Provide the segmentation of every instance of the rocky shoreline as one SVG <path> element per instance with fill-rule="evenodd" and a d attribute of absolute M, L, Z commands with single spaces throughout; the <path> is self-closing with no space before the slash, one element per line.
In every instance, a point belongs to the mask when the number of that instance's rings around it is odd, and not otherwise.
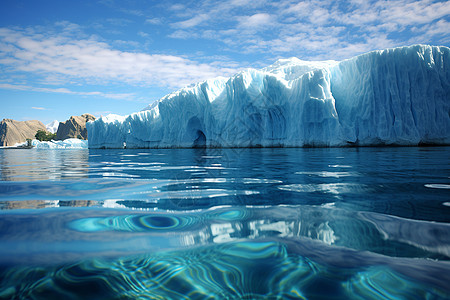
<path fill-rule="evenodd" d="M 38 130 L 49 131 L 43 123 L 37 120 L 22 121 L 18 121 L 11 119 L 3 119 L 0 123 L 0 147 L 7 149 L 28 149 L 33 147 L 31 144 L 19 145 L 27 142 L 27 140 L 33 140 Z M 86 122 L 95 120 L 94 116 L 90 114 L 84 114 L 80 116 L 71 116 L 67 121 L 59 123 L 56 133 L 56 140 L 60 141 L 72 138 L 76 138 L 82 140 L 87 140 L 87 135 Z"/>

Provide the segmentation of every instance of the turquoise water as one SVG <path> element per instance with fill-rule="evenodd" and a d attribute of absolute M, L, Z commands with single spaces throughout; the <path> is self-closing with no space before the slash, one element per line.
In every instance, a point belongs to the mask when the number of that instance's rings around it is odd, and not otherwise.
<path fill-rule="evenodd" d="M 450 299 L 450 147 L 412 147 L 408 148 L 256 149 L 88 150 L 0 150 L 0 299 L 381 299 Z"/>

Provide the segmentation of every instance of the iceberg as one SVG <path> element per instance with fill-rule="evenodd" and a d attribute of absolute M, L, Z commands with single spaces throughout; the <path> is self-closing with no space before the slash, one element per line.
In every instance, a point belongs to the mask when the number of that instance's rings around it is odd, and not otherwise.
<path fill-rule="evenodd" d="M 35 139 L 31 141 L 31 146 L 37 149 L 88 149 L 88 141 L 74 138 L 71 138 L 63 140 L 40 141 Z M 27 148 L 28 142 L 17 143 L 12 146 L 0 147 L 1 148 Z"/>
<path fill-rule="evenodd" d="M 278 60 L 275 64 L 259 70 L 249 69 L 240 72 L 229 78 L 218 77 L 186 87 L 168 95 L 153 103 L 142 111 L 125 116 L 110 115 L 87 123 L 89 148 L 161 148 L 184 147 L 312 147 L 440 144 L 450 144 L 450 48 L 442 46 L 415 45 L 370 52 L 340 62 L 334 61 L 310 62 L 295 58 Z"/>
<path fill-rule="evenodd" d="M 88 142 L 85 140 L 78 139 L 74 138 L 68 138 L 70 139 L 54 141 L 56 140 L 48 141 L 43 141 L 33 140 L 32 143 L 33 146 L 38 149 L 87 149 L 88 147 Z"/>

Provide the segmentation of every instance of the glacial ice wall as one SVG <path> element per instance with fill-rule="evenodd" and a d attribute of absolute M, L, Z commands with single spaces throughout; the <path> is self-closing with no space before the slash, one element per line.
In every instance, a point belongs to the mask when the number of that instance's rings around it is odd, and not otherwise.
<path fill-rule="evenodd" d="M 260 70 L 250 69 L 240 72 L 230 78 L 215 78 L 180 90 L 164 97 L 151 105 L 143 111 L 126 116 L 109 115 L 88 123 L 89 148 L 157 148 L 180 147 L 301 147 L 308 146 L 387 145 L 450 144 L 450 48 L 444 47 L 417 45 L 370 52 L 344 61 L 305 62 L 295 58 L 278 61 L 273 65 Z"/>

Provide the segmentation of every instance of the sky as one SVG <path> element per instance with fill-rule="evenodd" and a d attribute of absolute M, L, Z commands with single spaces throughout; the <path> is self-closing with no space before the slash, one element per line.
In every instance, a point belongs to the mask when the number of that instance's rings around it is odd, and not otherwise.
<path fill-rule="evenodd" d="M 372 0 L 333 1 L 329 0 L 303 1 L 227 0 L 164 1 L 124 0 L 0 0 L 0 119 L 7 118 L 21 121 L 35 119 L 47 124 L 54 120 L 65 121 L 71 116 L 91 113 L 97 117 L 111 113 L 125 115 L 138 111 L 167 94 L 190 84 L 219 76 L 230 76 L 245 68 L 262 68 L 281 58 L 297 57 L 303 60 L 343 60 L 369 51 L 415 44 L 450 46 L 450 1 Z"/>

